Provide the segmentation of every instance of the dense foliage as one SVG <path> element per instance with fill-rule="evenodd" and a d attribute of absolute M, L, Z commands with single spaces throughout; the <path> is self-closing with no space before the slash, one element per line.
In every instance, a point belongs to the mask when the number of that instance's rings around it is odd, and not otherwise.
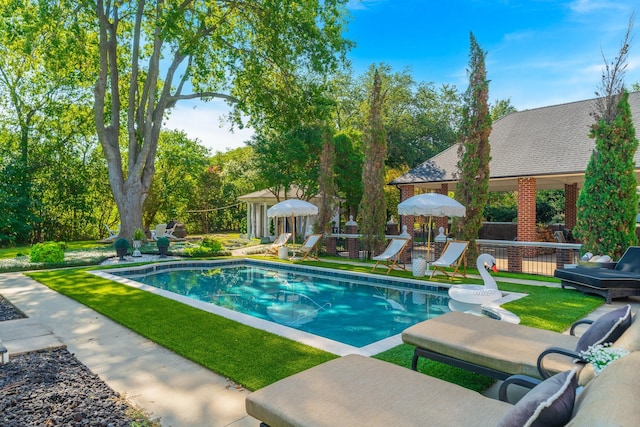
<path fill-rule="evenodd" d="M 90 83 L 95 73 L 91 65 L 72 53 L 82 49 L 89 52 L 81 25 L 77 22 L 64 22 L 67 11 L 56 2 L 12 1 L 0 5 L 0 119 L 0 208 L 3 214 L 0 220 L 0 244 L 4 245 L 46 240 L 82 238 L 93 228 L 94 224 L 107 216 L 110 204 L 100 183 L 104 173 L 102 153 L 96 150 L 95 139 L 92 133 Z"/>

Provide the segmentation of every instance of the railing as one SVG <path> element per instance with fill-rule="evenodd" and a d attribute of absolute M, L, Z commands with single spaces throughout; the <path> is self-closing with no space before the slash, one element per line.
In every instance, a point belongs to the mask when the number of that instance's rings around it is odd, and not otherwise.
<path fill-rule="evenodd" d="M 564 267 L 565 264 L 576 264 L 580 258 L 581 244 L 543 242 L 528 242 L 493 240 L 477 240 L 479 253 L 488 253 L 495 256 L 498 270 L 548 276 L 553 276 L 555 269 Z"/>
<path fill-rule="evenodd" d="M 582 244 L 546 242 L 526 242 L 499 240 L 477 240 L 479 253 L 488 253 L 496 257 L 497 267 L 500 271 L 519 272 L 536 275 L 553 276 L 555 269 L 564 267 L 565 264 L 576 264 L 580 257 Z M 341 234 L 331 234 L 326 240 L 328 252 L 330 247 L 334 254 L 347 257 L 358 258 L 362 257 L 362 253 L 353 247 L 359 244 L 360 234 Z M 426 245 L 419 241 L 414 241 L 413 250 L 409 251 L 406 262 L 410 262 L 410 257 L 419 254 L 427 255 Z M 440 242 L 431 242 L 432 249 L 425 258 L 433 260 L 441 253 L 444 243 Z M 388 238 L 399 236 L 386 236 Z"/>

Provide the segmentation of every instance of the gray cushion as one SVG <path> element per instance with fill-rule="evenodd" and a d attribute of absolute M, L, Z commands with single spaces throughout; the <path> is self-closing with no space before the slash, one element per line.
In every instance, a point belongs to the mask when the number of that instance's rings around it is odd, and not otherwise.
<path fill-rule="evenodd" d="M 588 347 L 599 344 L 611 343 L 618 339 L 631 324 L 631 309 L 630 305 L 626 305 L 603 315 L 594 322 L 585 332 L 580 338 L 576 347 L 577 352 L 588 350 Z"/>
<path fill-rule="evenodd" d="M 544 427 L 563 426 L 571 419 L 576 393 L 577 381 L 576 376 L 577 368 L 553 376 L 539 384 L 530 391 L 508 412 L 498 425 L 500 427 Z"/>

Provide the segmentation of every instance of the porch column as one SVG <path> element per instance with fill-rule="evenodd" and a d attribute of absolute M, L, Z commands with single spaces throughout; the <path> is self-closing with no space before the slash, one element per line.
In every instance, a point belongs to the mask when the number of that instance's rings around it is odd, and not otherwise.
<path fill-rule="evenodd" d="M 256 232 L 256 204 L 252 202 L 251 207 L 251 237 L 253 238 L 257 237 Z"/>
<path fill-rule="evenodd" d="M 532 177 L 518 178 L 518 210 L 517 237 L 518 241 L 527 242 L 536 242 L 536 179 Z M 526 257 L 535 255 L 535 248 L 528 248 L 524 252 Z"/>
<path fill-rule="evenodd" d="M 250 231 L 250 208 L 251 204 L 248 202 L 247 201 L 246 214 L 246 233 L 248 238 L 251 238 Z"/>
<path fill-rule="evenodd" d="M 270 236 L 269 227 L 269 219 L 267 215 L 267 204 L 265 201 L 262 206 L 263 229 L 262 237 L 263 236 Z"/>
<path fill-rule="evenodd" d="M 414 246 L 413 239 L 414 215 L 402 215 L 400 223 L 400 230 L 402 230 L 404 225 L 412 238 L 405 249 L 404 254 L 404 263 L 411 263 L 411 254 Z M 398 187 L 400 191 L 400 202 L 406 200 L 415 195 L 415 189 L 414 185 L 402 185 Z"/>
<path fill-rule="evenodd" d="M 577 222 L 577 200 L 578 196 L 577 183 L 573 183 L 571 184 L 565 184 L 565 228 L 572 230 L 576 226 Z"/>

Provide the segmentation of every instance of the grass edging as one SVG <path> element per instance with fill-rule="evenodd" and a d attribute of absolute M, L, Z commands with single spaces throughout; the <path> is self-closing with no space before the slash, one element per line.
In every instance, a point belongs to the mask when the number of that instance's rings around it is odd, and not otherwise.
<path fill-rule="evenodd" d="M 166 298 L 98 277 L 86 272 L 87 268 L 31 272 L 26 274 L 58 292 L 72 298 L 147 338 L 253 391 L 293 374 L 337 357 L 332 354 L 197 309 Z M 557 331 L 566 330 L 574 321 L 583 317 L 603 303 L 601 298 L 584 295 L 576 291 L 540 286 L 531 286 L 500 282 L 499 286 L 502 290 L 530 294 L 526 297 L 503 306 L 520 316 L 524 325 Z M 481 392 L 492 383 L 492 379 L 436 362 L 422 360 L 419 366 L 420 371 Z M 403 344 L 380 354 L 377 358 L 409 368 L 414 347 Z M 309 265 L 364 272 L 370 272 L 367 267 L 310 261 Z M 464 279 L 471 284 L 473 279 Z"/>

